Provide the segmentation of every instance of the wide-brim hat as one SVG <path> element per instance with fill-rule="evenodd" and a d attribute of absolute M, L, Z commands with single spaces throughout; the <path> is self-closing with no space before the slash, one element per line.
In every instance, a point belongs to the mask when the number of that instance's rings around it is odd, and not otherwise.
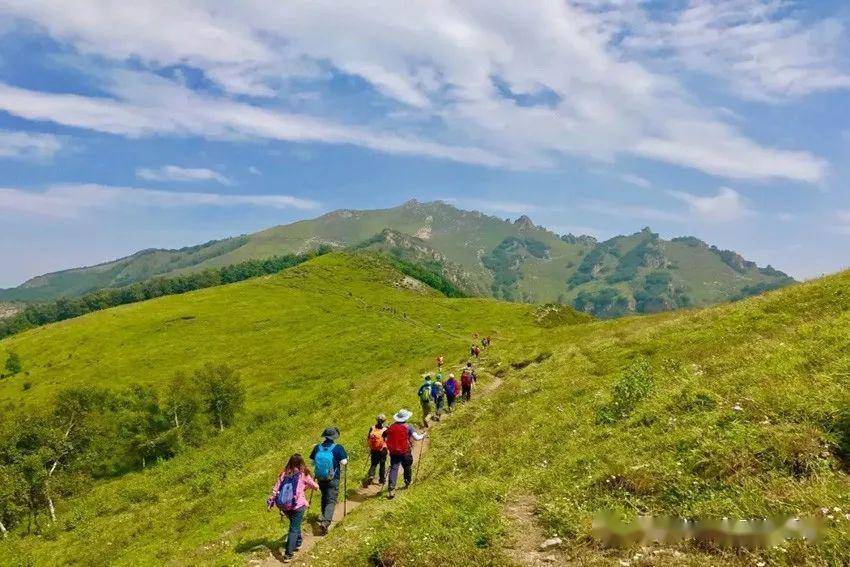
<path fill-rule="evenodd" d="M 398 423 L 403 423 L 409 420 L 413 415 L 411 411 L 406 409 L 400 409 L 393 417 L 394 421 Z"/>
<path fill-rule="evenodd" d="M 331 426 L 323 430 L 322 437 L 327 439 L 334 440 L 338 439 L 340 435 L 338 428 Z"/>
<path fill-rule="evenodd" d="M 386 415 L 382 413 L 381 413 L 376 416 L 376 420 L 379 422 L 385 422 L 386 420 Z"/>

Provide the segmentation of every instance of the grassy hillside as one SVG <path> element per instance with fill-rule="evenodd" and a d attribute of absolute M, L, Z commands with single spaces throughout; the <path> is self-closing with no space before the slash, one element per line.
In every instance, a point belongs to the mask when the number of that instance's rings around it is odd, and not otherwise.
<path fill-rule="evenodd" d="M 632 312 L 649 313 L 690 306 L 706 306 L 793 283 L 793 279 L 771 268 L 761 268 L 730 251 L 719 250 L 689 236 L 665 241 L 649 230 L 600 242 L 590 237 L 561 236 L 536 225 L 524 216 L 512 222 L 473 211 L 464 211 L 442 202 L 420 203 L 412 200 L 398 207 L 368 211 L 340 210 L 312 219 L 275 227 L 254 234 L 178 251 L 148 251 L 105 265 L 65 271 L 36 278 L 18 288 L 0 291 L 0 299 L 50 299 L 62 294 L 75 295 L 99 287 L 120 285 L 155 275 L 171 275 L 230 265 L 248 260 L 309 251 L 326 244 L 337 248 L 359 247 L 363 242 L 401 258 L 434 264 L 453 284 L 472 292 L 512 301 L 565 303 L 602 317 L 613 317 Z"/>
<path fill-rule="evenodd" d="M 182 564 L 243 564 L 257 542 L 279 537 L 278 521 L 264 510 L 264 497 L 284 458 L 295 451 L 308 451 L 325 425 L 336 422 L 343 431 L 342 442 L 350 446 L 354 474 L 365 473 L 362 439 L 374 414 L 413 405 L 420 372 L 429 368 L 436 353 L 444 352 L 449 360 L 459 360 L 468 347 L 468 338 L 474 329 L 502 335 L 519 320 L 532 321 L 530 307 L 479 299 L 449 300 L 391 270 L 384 261 L 372 256 L 328 255 L 277 275 L 106 310 L 41 328 L 0 341 L 0 360 L 10 351 L 19 353 L 24 371 L 0 381 L 0 401 L 7 426 L 32 409 L 49 408 L 58 389 L 70 386 L 95 384 L 118 390 L 137 382 L 162 387 L 178 369 L 190 372 L 207 362 L 228 363 L 240 371 L 247 388 L 246 410 L 232 427 L 201 446 L 147 469 L 95 481 L 81 481 L 71 475 L 57 485 L 74 482 L 74 495 L 57 499 L 58 523 L 38 537 L 19 537 L 20 525 L 7 541 L 0 541 L 0 564 L 74 564 L 97 565 Z"/>
<path fill-rule="evenodd" d="M 399 499 L 366 508 L 320 546 L 316 565 L 334 565 L 344 556 L 348 565 L 386 564 L 421 565 L 542 564 L 544 556 L 556 562 L 595 565 L 847 565 L 850 561 L 850 391 L 848 384 L 850 361 L 850 272 L 719 308 L 554 328 L 489 352 L 488 370 L 503 375 L 503 386 L 466 418 L 449 423 L 435 432 L 423 468 L 423 481 Z M 589 538 L 593 512 L 606 508 L 627 514 L 747 518 L 781 515 L 822 517 L 826 524 L 824 539 L 816 545 L 796 541 L 764 551 L 726 551 L 692 544 L 620 551 L 602 549 Z M 535 551 L 544 537 L 556 535 L 564 539 L 562 547 L 542 554 Z M 510 519 L 518 505 L 528 516 L 518 523 Z"/>
<path fill-rule="evenodd" d="M 273 276 L 103 311 L 0 340 L 0 354 L 13 350 L 21 355 L 24 372 L 0 382 L 4 418 L 48 404 L 57 387 L 95 383 L 118 389 L 135 382 L 161 384 L 177 369 L 191 370 L 208 361 L 230 363 L 240 370 L 248 387 L 248 408 L 234 426 L 201 446 L 147 469 L 97 481 L 58 502 L 59 522 L 39 537 L 20 537 L 20 526 L 0 548 L 0 564 L 173 565 L 241 565 L 266 556 L 265 545 L 280 537 L 281 529 L 262 502 L 282 458 L 295 450 L 307 451 L 325 424 L 337 422 L 352 453 L 352 479 L 366 470 L 362 438 L 374 413 L 415 404 L 414 387 L 439 351 L 451 362 L 463 360 L 471 331 L 492 332 L 495 345 L 486 351 L 481 374 L 495 388 L 435 429 L 416 484 L 393 500 L 367 500 L 304 559 L 315 565 L 493 565 L 554 563 L 656 565 L 837 565 L 850 563 L 850 389 L 850 272 L 722 307 L 592 322 L 568 309 L 503 303 L 480 299 L 448 299 L 402 276 L 377 257 L 331 254 Z M 760 552 L 728 551 L 690 544 L 621 551 L 603 549 L 589 537 L 592 513 L 605 508 L 628 514 L 747 518 L 776 515 L 828 515 L 824 539 L 815 546 L 796 541 Z M 561 536 L 564 544 L 543 554 L 535 550 L 544 537 Z"/>

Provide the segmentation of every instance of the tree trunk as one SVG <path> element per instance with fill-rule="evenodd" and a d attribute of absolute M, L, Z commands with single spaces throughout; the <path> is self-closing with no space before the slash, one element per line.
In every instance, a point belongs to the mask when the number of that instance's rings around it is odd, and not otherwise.
<path fill-rule="evenodd" d="M 222 433 L 224 428 L 223 424 L 223 421 L 221 416 L 219 413 L 218 419 L 219 423 L 220 430 Z"/>
<path fill-rule="evenodd" d="M 0 522 L 0 532 L 2 532 L 3 539 L 4 537 L 5 539 L 8 535 L 7 529 L 6 528 L 1 519 Z"/>
<path fill-rule="evenodd" d="M 48 502 L 51 519 L 54 524 L 56 521 L 55 508 L 53 502 L 52 497 L 48 497 Z"/>
<path fill-rule="evenodd" d="M 178 430 L 180 427 L 179 421 L 178 419 L 178 415 L 176 411 L 175 410 L 174 416 L 174 420 L 175 426 Z"/>

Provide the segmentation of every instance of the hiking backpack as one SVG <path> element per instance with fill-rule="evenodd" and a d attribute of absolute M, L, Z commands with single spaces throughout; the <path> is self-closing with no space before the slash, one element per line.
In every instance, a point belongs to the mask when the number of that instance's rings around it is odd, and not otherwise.
<path fill-rule="evenodd" d="M 410 453 L 409 426 L 403 423 L 395 423 L 386 430 L 386 442 L 389 453 L 395 455 L 404 455 Z"/>
<path fill-rule="evenodd" d="M 445 392 L 443 384 L 439 382 L 435 382 L 432 386 L 431 393 L 432 397 L 436 400 L 442 398 Z"/>
<path fill-rule="evenodd" d="M 278 508 L 285 511 L 294 510 L 297 506 L 297 489 L 301 473 L 290 474 L 292 475 L 286 475 L 278 488 L 278 493 L 275 502 Z"/>
<path fill-rule="evenodd" d="M 461 376 L 461 382 L 463 386 L 471 386 L 474 380 L 472 371 L 468 370 L 464 370 Z"/>
<path fill-rule="evenodd" d="M 319 480 L 331 480 L 334 476 L 334 456 L 333 451 L 336 445 L 334 444 L 327 446 L 320 444 L 315 455 L 314 461 L 315 465 L 315 477 Z"/>
<path fill-rule="evenodd" d="M 375 452 L 382 451 L 385 447 L 383 435 L 385 428 L 379 428 L 372 426 L 369 433 L 368 438 L 368 442 L 370 450 Z"/>
<path fill-rule="evenodd" d="M 455 396 L 457 392 L 457 383 L 455 379 L 451 378 L 445 383 L 444 388 L 447 395 L 451 396 Z"/>
<path fill-rule="evenodd" d="M 423 384 L 420 388 L 418 392 L 418 396 L 421 401 L 430 401 L 431 397 L 431 384 Z"/>

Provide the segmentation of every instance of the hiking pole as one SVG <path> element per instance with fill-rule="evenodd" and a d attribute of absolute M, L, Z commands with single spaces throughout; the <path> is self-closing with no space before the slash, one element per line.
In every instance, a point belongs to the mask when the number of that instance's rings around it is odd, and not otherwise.
<path fill-rule="evenodd" d="M 343 470 L 344 498 L 344 502 L 343 506 L 344 512 L 343 517 L 345 518 L 347 511 L 347 465 L 344 465 Z"/>
<path fill-rule="evenodd" d="M 424 442 L 424 437 L 418 442 L 420 443 L 419 448 L 416 466 L 414 473 L 414 484 L 418 478 L 418 473 L 419 467 L 421 463 L 422 449 Z"/>

